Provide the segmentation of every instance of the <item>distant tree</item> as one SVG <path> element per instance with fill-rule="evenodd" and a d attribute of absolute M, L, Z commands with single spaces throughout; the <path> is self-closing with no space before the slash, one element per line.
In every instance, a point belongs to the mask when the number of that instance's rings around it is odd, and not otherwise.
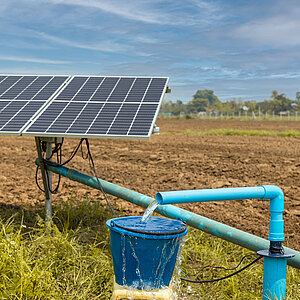
<path fill-rule="evenodd" d="M 300 102 L 300 92 L 296 92 L 296 101 L 298 104 L 299 106 Z"/>
<path fill-rule="evenodd" d="M 271 97 L 272 99 L 268 101 L 270 108 L 273 106 L 273 112 L 274 110 L 277 114 L 278 113 L 281 111 L 289 111 L 293 109 L 292 105 L 293 101 L 285 96 L 285 94 L 278 94 L 278 93 L 275 89 L 272 93 Z"/>
<path fill-rule="evenodd" d="M 173 107 L 172 113 L 175 115 L 180 115 L 180 114 L 185 112 L 186 108 L 184 103 L 180 100 L 177 100 Z"/>
<path fill-rule="evenodd" d="M 256 113 L 258 110 L 258 105 L 256 101 L 254 100 L 247 100 L 249 101 L 245 101 L 244 104 L 248 109 L 248 111 L 252 113 L 252 112 Z"/>
<path fill-rule="evenodd" d="M 205 89 L 206 90 L 199 90 L 193 95 L 193 99 L 207 99 L 208 101 L 208 105 L 211 105 L 218 101 L 220 101 L 216 95 L 214 95 L 214 91 L 213 90 L 209 90 Z"/>
<path fill-rule="evenodd" d="M 186 105 L 180 100 L 175 101 L 177 102 L 173 102 L 169 100 L 163 100 L 160 110 L 160 113 L 165 113 L 163 114 L 169 113 L 173 115 L 180 115 L 180 113 L 185 112 L 186 108 Z"/>
<path fill-rule="evenodd" d="M 190 113 L 196 113 L 204 111 L 206 111 L 206 109 L 209 103 L 208 99 L 207 99 L 196 98 L 191 101 L 187 103 L 187 112 Z"/>
<path fill-rule="evenodd" d="M 292 100 L 286 97 L 284 93 L 280 94 L 275 89 L 271 94 L 271 99 L 259 102 L 252 100 L 245 101 L 241 98 L 233 98 L 231 101 L 221 102 L 212 90 L 198 90 L 193 97 L 194 98 L 185 105 L 180 99 L 175 102 L 164 100 L 162 103 L 160 112 L 176 115 L 180 115 L 182 113 L 197 113 L 207 111 L 221 113 L 235 113 L 242 112 L 245 110 L 250 113 L 278 113 L 282 111 L 300 111 L 300 92 L 296 92 L 296 100 Z"/>

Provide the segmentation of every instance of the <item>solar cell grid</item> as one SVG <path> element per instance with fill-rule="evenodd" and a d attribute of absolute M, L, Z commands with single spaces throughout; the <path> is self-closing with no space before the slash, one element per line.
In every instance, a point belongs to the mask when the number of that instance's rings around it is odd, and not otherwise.
<path fill-rule="evenodd" d="M 133 83 L 134 83 L 134 78 L 121 78 L 113 90 L 107 101 L 114 102 L 123 102 L 131 88 Z"/>
<path fill-rule="evenodd" d="M 0 101 L 0 112 L 11 102 L 8 101 Z"/>
<path fill-rule="evenodd" d="M 0 83 L 7 77 L 5 76 L 0 76 Z"/>
<path fill-rule="evenodd" d="M 15 98 L 18 100 L 29 100 L 33 98 L 44 86 L 51 78 L 50 76 L 42 76 L 38 77 L 21 93 Z"/>
<path fill-rule="evenodd" d="M 0 76 L 0 134 L 4 134 L 17 135 L 21 134 L 23 129 L 31 122 L 33 118 L 42 108 L 46 103 L 57 91 L 67 79 L 69 76 L 50 76 L 20 75 L 14 75 L 10 76 Z"/>
<path fill-rule="evenodd" d="M 8 102 L 6 106 L 1 110 L 0 115 L 0 131 L 2 131 L 2 129 L 11 119 L 15 117 L 18 113 L 28 102 L 26 101 L 15 101 L 13 102 Z"/>
<path fill-rule="evenodd" d="M 13 100 L 27 88 L 28 88 L 33 81 L 38 77 L 35 76 L 27 76 L 23 77 L 10 87 L 6 92 L 1 95 L 0 99 Z"/>
<path fill-rule="evenodd" d="M 102 82 L 103 81 L 103 77 L 92 77 L 87 80 L 83 86 L 72 100 L 75 101 L 89 101 L 89 100 L 94 94 Z"/>
<path fill-rule="evenodd" d="M 56 118 L 59 113 L 64 109 L 67 104 L 68 103 L 63 103 L 59 103 L 54 106 L 49 106 L 46 111 L 45 111 L 39 116 L 38 120 L 33 123 L 27 130 L 29 132 L 46 132 L 46 131 L 51 125 Z"/>
<path fill-rule="evenodd" d="M 1 131 L 6 132 L 13 132 L 21 130 L 24 126 L 24 124 L 31 119 L 33 114 L 37 112 L 42 106 L 46 102 L 42 101 L 36 101 L 34 102 L 28 102 L 21 107 L 21 108 L 15 116 L 8 121 L 1 129 Z"/>
<path fill-rule="evenodd" d="M 154 124 L 154 120 L 158 113 L 159 105 L 166 88 L 167 78 L 147 78 L 125 77 L 100 77 L 74 76 L 62 90 L 24 132 L 25 135 L 56 136 L 119 137 L 149 137 Z"/>
<path fill-rule="evenodd" d="M 72 99 L 77 93 L 81 87 L 88 78 L 89 77 L 75 77 L 58 96 L 57 98 L 56 96 L 56 100 L 71 101 Z"/>
<path fill-rule="evenodd" d="M 34 100 L 47 100 L 51 98 L 55 93 L 62 85 L 67 79 L 69 77 L 65 76 L 55 76 L 39 91 L 33 99 Z"/>
<path fill-rule="evenodd" d="M 105 102 L 112 92 L 113 90 L 120 78 L 116 77 L 106 77 L 99 88 L 97 90 L 93 96 L 90 100 L 91 101 L 100 101 Z"/>
<path fill-rule="evenodd" d="M 82 103 L 69 103 L 63 111 L 52 124 L 47 130 L 46 132 L 66 132 L 67 130 L 71 125 L 78 114 L 82 111 L 84 104 Z"/>
<path fill-rule="evenodd" d="M 0 84 L 0 95 L 2 95 L 4 93 L 14 85 L 17 81 L 21 79 L 21 76 L 9 76 L 5 78 Z"/>
<path fill-rule="evenodd" d="M 127 102 L 141 102 L 146 92 L 151 79 L 149 78 L 137 78 L 126 99 L 124 100 Z"/>
<path fill-rule="evenodd" d="M 138 111 L 139 104 L 124 104 L 121 108 L 114 121 L 108 131 L 108 134 L 127 134 L 127 133 L 136 114 L 137 109 Z"/>
<path fill-rule="evenodd" d="M 159 102 L 160 100 L 161 93 L 165 85 L 166 81 L 165 79 L 161 78 L 153 78 L 151 82 L 149 88 L 148 86 L 147 94 L 146 94 L 143 102 Z"/>
<path fill-rule="evenodd" d="M 93 121 L 103 106 L 103 104 L 101 103 L 88 103 L 84 108 L 81 113 L 74 121 L 69 128 L 68 127 L 67 133 L 80 133 L 85 134 L 93 122 Z"/>

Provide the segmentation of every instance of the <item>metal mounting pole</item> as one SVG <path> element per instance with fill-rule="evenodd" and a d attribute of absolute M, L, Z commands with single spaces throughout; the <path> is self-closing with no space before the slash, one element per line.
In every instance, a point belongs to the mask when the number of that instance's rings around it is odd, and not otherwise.
<path fill-rule="evenodd" d="M 45 208 L 46 224 L 49 224 L 52 218 L 52 192 L 51 194 L 52 186 L 52 172 L 48 170 L 47 171 L 46 170 L 48 178 L 47 184 L 48 182 L 48 197 L 46 197 L 45 202 Z M 52 141 L 47 141 L 46 144 L 46 159 L 50 161 L 52 161 L 51 156 L 52 158 Z"/>
<path fill-rule="evenodd" d="M 50 190 L 52 186 L 52 172 L 48 170 L 46 175 L 46 171 L 44 163 L 41 163 L 40 165 L 42 176 L 44 188 L 45 198 L 45 219 L 47 227 L 50 223 L 52 216 L 52 197 L 51 190 Z M 43 162 L 43 158 L 41 146 L 41 139 L 38 137 L 35 138 L 39 161 Z M 46 140 L 46 158 L 50 158 L 52 154 L 52 140 L 48 139 L 50 140 Z"/>

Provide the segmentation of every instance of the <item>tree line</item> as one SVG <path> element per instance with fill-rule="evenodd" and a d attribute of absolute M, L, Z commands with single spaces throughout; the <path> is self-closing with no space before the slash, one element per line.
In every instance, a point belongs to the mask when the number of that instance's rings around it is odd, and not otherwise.
<path fill-rule="evenodd" d="M 199 90 L 193 95 L 193 99 L 186 104 L 179 100 L 174 102 L 169 100 L 164 100 L 162 104 L 160 112 L 163 114 L 179 115 L 184 114 L 198 114 L 202 112 L 206 112 L 218 114 L 224 114 L 243 113 L 247 112 L 256 114 L 261 113 L 277 114 L 285 112 L 300 112 L 300 92 L 297 92 L 295 100 L 290 99 L 283 93 L 279 94 L 276 90 L 272 91 L 270 99 L 259 102 L 252 100 L 245 100 L 241 98 L 234 98 L 231 100 L 224 102 L 220 101 L 218 97 L 215 95 L 213 90 Z"/>

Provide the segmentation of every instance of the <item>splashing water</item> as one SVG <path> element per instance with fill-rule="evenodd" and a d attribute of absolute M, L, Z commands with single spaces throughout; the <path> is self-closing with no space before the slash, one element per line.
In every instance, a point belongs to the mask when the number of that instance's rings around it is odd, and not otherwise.
<path fill-rule="evenodd" d="M 181 273 L 181 268 L 182 256 L 183 248 L 185 244 L 186 237 L 184 235 L 181 239 L 177 256 L 177 258 L 173 275 L 171 283 L 172 295 L 171 300 L 184 299 L 188 299 L 183 293 L 181 287 L 181 281 L 180 277 Z"/>
<path fill-rule="evenodd" d="M 152 214 L 159 205 L 157 201 L 155 199 L 147 208 L 144 213 L 141 220 L 142 223 L 146 223 Z"/>

